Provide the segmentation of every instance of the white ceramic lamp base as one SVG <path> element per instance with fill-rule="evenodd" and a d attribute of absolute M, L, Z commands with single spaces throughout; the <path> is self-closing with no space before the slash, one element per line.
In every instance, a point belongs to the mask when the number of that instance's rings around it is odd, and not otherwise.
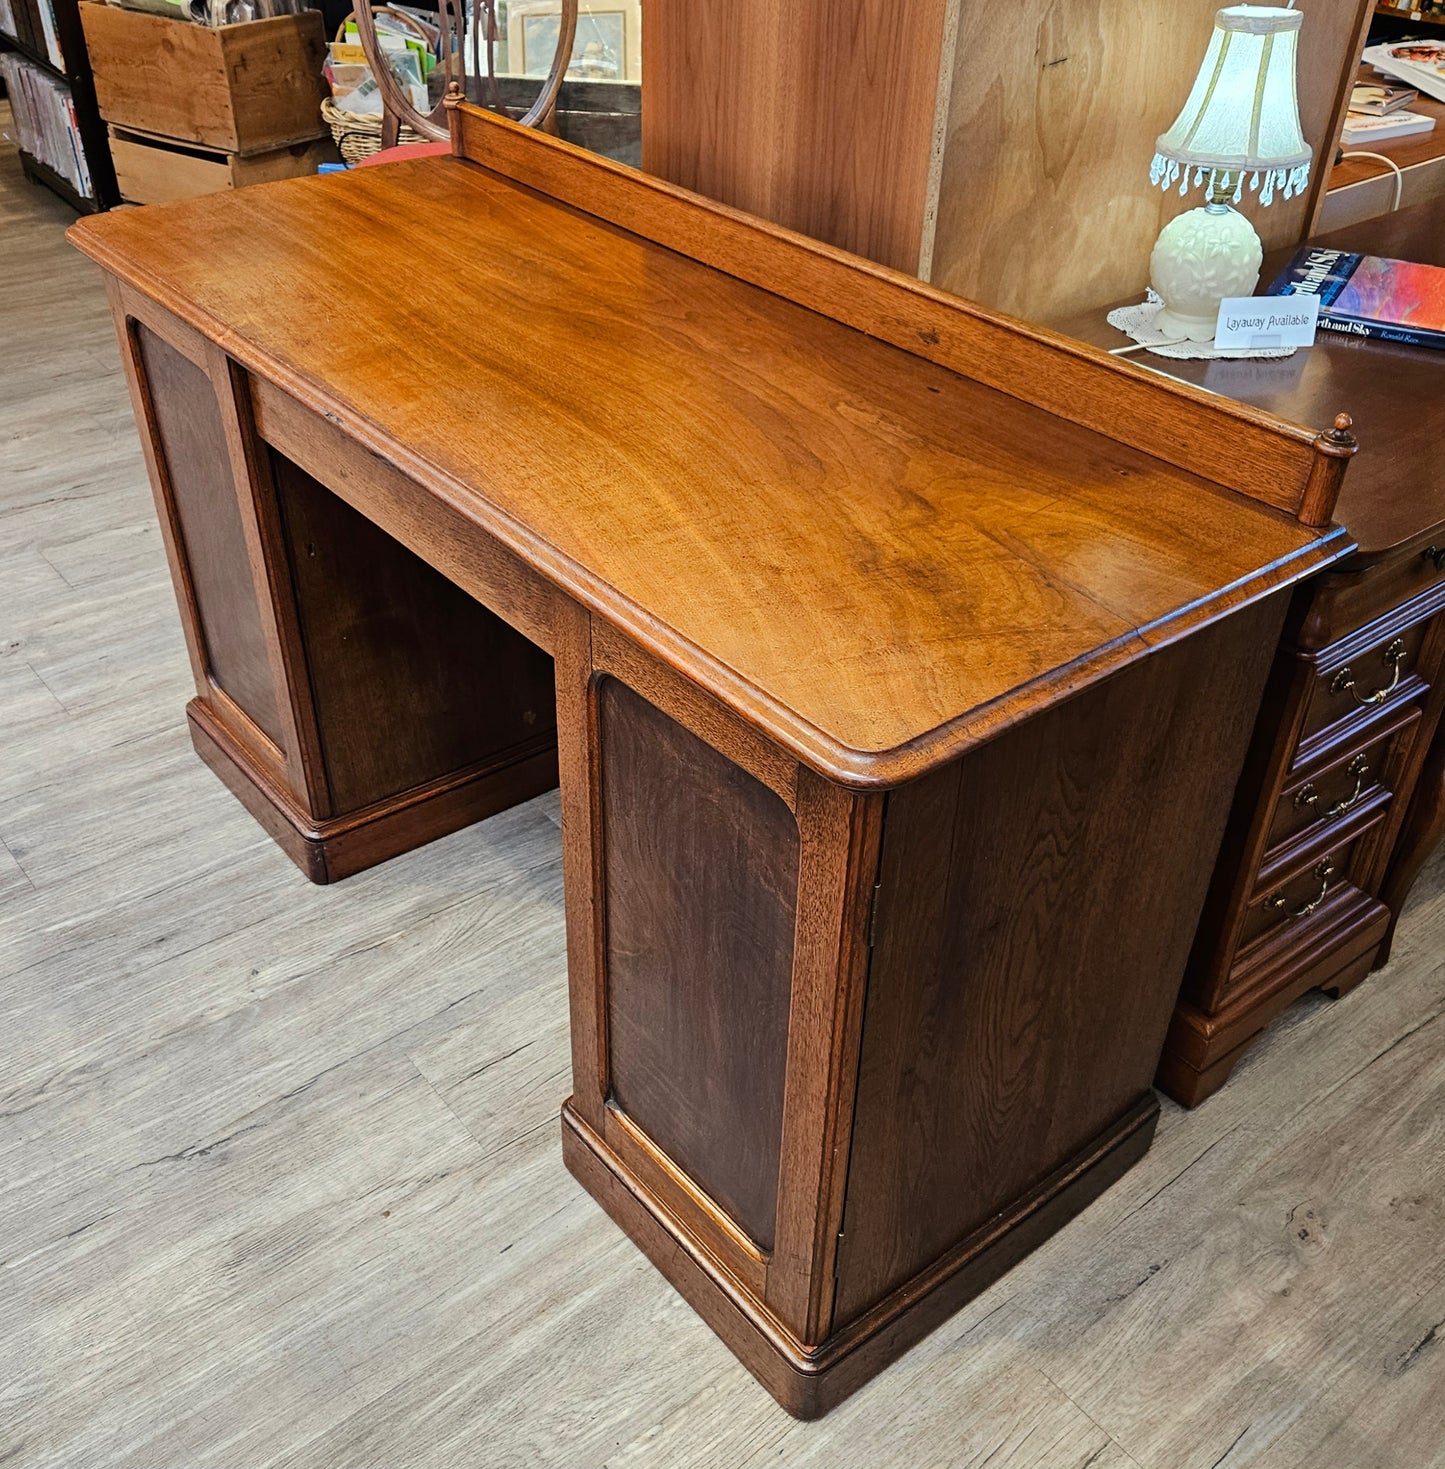
<path fill-rule="evenodd" d="M 1220 300 L 1251 295 L 1257 285 L 1263 250 L 1258 236 L 1249 219 L 1222 204 L 1209 204 L 1177 216 L 1161 230 L 1150 260 L 1150 284 L 1165 303 L 1156 323 L 1168 336 L 1203 342 L 1214 339 Z"/>

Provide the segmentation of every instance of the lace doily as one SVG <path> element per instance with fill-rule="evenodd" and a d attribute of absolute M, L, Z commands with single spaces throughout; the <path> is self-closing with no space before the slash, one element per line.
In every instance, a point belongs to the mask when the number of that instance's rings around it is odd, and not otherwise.
<path fill-rule="evenodd" d="M 1118 308 L 1108 313 L 1107 320 L 1109 324 L 1145 346 L 1150 354 L 1177 360 L 1200 360 L 1254 358 L 1283 358 L 1292 356 L 1297 348 L 1244 349 L 1215 349 L 1211 343 L 1189 342 L 1176 342 L 1170 345 L 1155 345 L 1169 341 L 1168 334 L 1155 324 L 1163 303 L 1154 291 L 1149 290 L 1143 302 L 1130 306 Z"/>

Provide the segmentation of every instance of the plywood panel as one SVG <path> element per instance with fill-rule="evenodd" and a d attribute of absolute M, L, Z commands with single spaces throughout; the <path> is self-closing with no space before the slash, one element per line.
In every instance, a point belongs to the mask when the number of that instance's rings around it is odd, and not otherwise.
<path fill-rule="evenodd" d="M 1197 195 L 1164 194 L 1148 182 L 1155 141 L 1181 108 L 1206 48 L 1217 0 L 1055 0 L 1046 6 L 985 4 L 962 0 L 938 190 L 936 242 L 923 272 L 938 286 L 1034 321 L 1045 321 L 1143 289 L 1154 239 L 1168 218 L 1203 201 Z M 1360 28 L 1369 7 L 1363 0 L 1312 0 L 1300 34 L 1301 123 L 1327 174 L 1345 82 L 1354 72 Z M 1242 207 L 1255 221 L 1267 248 L 1293 242 L 1306 234 L 1312 197 Z"/>

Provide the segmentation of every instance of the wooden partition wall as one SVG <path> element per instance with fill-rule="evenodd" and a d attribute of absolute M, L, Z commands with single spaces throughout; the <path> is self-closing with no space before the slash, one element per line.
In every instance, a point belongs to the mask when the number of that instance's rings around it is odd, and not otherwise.
<path fill-rule="evenodd" d="M 703 5 L 694 0 L 647 0 L 644 25 L 643 166 L 646 171 L 931 281 L 942 288 L 1033 321 L 1047 321 L 1143 289 L 1152 242 L 1166 219 L 1201 200 L 1161 194 L 1147 178 L 1155 141 L 1183 104 L 1208 40 L 1218 0 L 806 0 L 739 0 Z M 1372 4 L 1367 0 L 1301 0 L 1300 98 L 1303 127 L 1319 161 L 1308 196 L 1250 212 L 1268 249 L 1305 237 L 1315 218 Z"/>

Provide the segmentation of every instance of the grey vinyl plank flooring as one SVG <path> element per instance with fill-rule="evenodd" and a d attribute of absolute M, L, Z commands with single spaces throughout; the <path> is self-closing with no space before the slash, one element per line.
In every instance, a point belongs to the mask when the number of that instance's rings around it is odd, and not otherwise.
<path fill-rule="evenodd" d="M 28 1469 L 379 1469 L 379 1465 L 667 1469 L 772 1465 L 1000 1469 L 1428 1469 L 1445 1462 L 1445 866 L 1423 877 L 1390 966 L 1337 1004 L 1312 996 L 1282 1017 L 1221 1093 L 1191 1115 L 1167 1104 L 1152 1153 L 1087 1212 L 821 1424 L 797 1425 L 775 1406 L 562 1169 L 556 1116 L 569 1076 L 558 804 L 554 793 L 330 889 L 309 886 L 190 752 L 183 715 L 191 678 L 97 272 L 62 241 L 67 209 L 25 181 L 0 143 L 0 1199 L 0 1464 Z"/>

